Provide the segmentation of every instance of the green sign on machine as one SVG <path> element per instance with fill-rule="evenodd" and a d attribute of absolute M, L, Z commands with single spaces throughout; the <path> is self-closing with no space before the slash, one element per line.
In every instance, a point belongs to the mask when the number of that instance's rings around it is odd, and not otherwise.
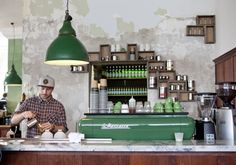
<path fill-rule="evenodd" d="M 195 128 L 195 121 L 184 112 L 179 113 L 164 114 L 151 113 L 153 114 L 144 114 L 146 113 L 140 114 L 86 114 L 87 117 L 80 120 L 77 124 L 77 130 L 81 133 L 85 134 L 85 138 L 110 138 L 113 140 L 175 140 L 174 133 L 177 132 L 184 132 L 184 140 L 192 139 Z"/>

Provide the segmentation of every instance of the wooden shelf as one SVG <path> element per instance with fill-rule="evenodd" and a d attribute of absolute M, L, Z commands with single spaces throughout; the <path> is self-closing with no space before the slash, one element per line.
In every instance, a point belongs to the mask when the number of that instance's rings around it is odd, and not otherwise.
<path fill-rule="evenodd" d="M 92 61 L 100 61 L 100 57 L 99 52 L 88 52 L 89 59 L 90 63 Z"/>
<path fill-rule="evenodd" d="M 215 16 L 213 15 L 197 15 L 196 20 L 196 24 L 199 25 L 210 25 L 215 26 Z"/>
<path fill-rule="evenodd" d="M 89 71 L 89 65 L 88 64 L 86 65 L 73 65 L 69 66 L 71 67 L 71 71 L 70 69 L 71 73 L 88 73 Z"/>
<path fill-rule="evenodd" d="M 188 25 L 187 28 L 186 35 L 189 36 L 204 36 L 204 26 L 190 25 Z"/>
<path fill-rule="evenodd" d="M 204 37 L 204 40 L 205 44 L 214 44 L 216 40 L 215 35 L 215 16 L 213 15 L 200 15 L 196 16 L 196 25 L 187 25 L 186 30 L 186 36 Z"/>
<path fill-rule="evenodd" d="M 206 44 L 210 44 L 215 43 L 215 27 L 213 26 L 207 26 L 203 27 L 205 28 L 205 38 L 204 36 L 205 42 Z"/>

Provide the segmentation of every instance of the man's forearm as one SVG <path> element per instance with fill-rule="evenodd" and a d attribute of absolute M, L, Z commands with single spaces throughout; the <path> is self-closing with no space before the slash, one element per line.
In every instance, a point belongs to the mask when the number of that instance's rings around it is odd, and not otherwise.
<path fill-rule="evenodd" d="M 21 113 L 17 114 L 14 114 L 11 119 L 11 123 L 15 125 L 15 124 L 19 124 L 24 118 L 23 114 Z"/>

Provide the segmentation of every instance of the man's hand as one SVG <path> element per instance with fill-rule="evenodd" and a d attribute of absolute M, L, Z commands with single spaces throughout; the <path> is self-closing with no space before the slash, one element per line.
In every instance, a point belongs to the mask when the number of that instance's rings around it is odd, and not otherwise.
<path fill-rule="evenodd" d="M 36 115 L 36 114 L 30 111 L 26 111 L 22 113 L 22 116 L 26 119 L 34 118 Z"/>
<path fill-rule="evenodd" d="M 53 130 L 54 129 L 54 125 L 48 122 L 40 124 L 40 128 L 44 131 L 47 130 Z"/>
<path fill-rule="evenodd" d="M 18 124 L 24 119 L 30 119 L 35 117 L 36 115 L 36 114 L 30 111 L 24 111 L 26 112 L 18 113 L 19 114 L 15 113 L 12 117 L 11 120 L 11 124 Z"/>

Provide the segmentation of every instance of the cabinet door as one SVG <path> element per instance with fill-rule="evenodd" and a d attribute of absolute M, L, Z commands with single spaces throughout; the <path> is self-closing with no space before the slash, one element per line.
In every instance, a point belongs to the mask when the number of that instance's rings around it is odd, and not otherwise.
<path fill-rule="evenodd" d="M 216 70 L 216 82 L 232 81 L 235 81 L 234 74 L 235 74 L 234 71 L 234 58 L 232 58 L 234 57 L 230 58 L 224 61 L 217 64 L 216 65 L 215 72 Z"/>
<path fill-rule="evenodd" d="M 215 70 L 215 74 L 216 76 L 215 75 L 216 80 L 214 81 L 219 82 L 223 82 L 224 80 L 224 62 L 223 62 L 216 64 Z"/>
<path fill-rule="evenodd" d="M 232 56 L 231 58 L 227 59 L 224 63 L 224 69 L 225 79 L 223 80 L 228 81 L 234 81 L 234 75 L 233 77 L 234 73 L 234 69 L 233 64 L 234 61 Z"/>

